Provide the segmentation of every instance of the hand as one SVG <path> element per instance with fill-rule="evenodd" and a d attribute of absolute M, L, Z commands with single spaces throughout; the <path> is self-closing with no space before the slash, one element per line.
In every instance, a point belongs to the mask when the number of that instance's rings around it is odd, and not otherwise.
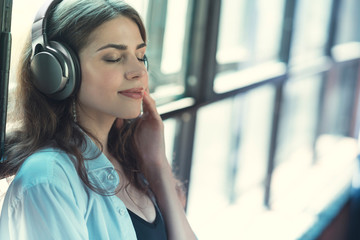
<path fill-rule="evenodd" d="M 164 131 L 164 125 L 161 118 L 156 109 L 155 101 L 149 96 L 147 91 L 143 99 L 143 114 L 139 120 L 138 126 L 135 132 L 135 139 L 142 157 L 145 177 L 149 180 L 150 186 L 155 195 L 164 218 L 168 233 L 168 237 L 173 240 L 182 239 L 196 239 L 196 238 L 186 218 L 184 209 L 185 201 L 185 196 L 182 192 L 178 193 L 176 186 L 177 182 L 172 173 L 171 168 L 166 158 L 165 152 Z"/>
<path fill-rule="evenodd" d="M 135 132 L 135 139 L 137 143 L 140 153 L 142 157 L 144 169 L 148 174 L 154 170 L 160 170 L 167 163 L 165 151 L 164 130 L 164 125 L 161 118 L 156 109 L 156 103 L 151 97 L 148 92 L 145 92 L 143 99 L 143 113 L 140 117 L 138 126 Z"/>

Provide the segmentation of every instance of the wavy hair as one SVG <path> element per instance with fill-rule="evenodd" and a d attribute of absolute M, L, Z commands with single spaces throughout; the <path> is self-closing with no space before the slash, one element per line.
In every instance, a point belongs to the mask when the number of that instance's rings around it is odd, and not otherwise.
<path fill-rule="evenodd" d="M 17 128 L 8 134 L 5 146 L 5 160 L 0 171 L 0 178 L 16 174 L 21 165 L 31 154 L 44 147 L 54 147 L 66 152 L 73 161 L 78 174 L 82 181 L 91 189 L 102 194 L 107 194 L 91 184 L 87 176 L 85 165 L 86 160 L 82 155 L 81 148 L 86 142 L 86 133 L 96 140 L 87 130 L 74 122 L 72 112 L 72 97 L 60 101 L 52 100 L 37 90 L 33 84 L 30 66 L 31 50 L 32 52 L 30 37 L 25 46 L 18 70 L 17 79 L 18 83 L 15 95 L 17 109 L 15 109 Z M 126 17 L 137 23 L 142 38 L 146 43 L 146 33 L 144 25 L 138 13 L 132 7 L 121 1 L 113 0 L 64 0 L 55 7 L 48 20 L 47 36 L 49 41 L 56 41 L 67 44 L 77 55 L 88 43 L 90 34 L 98 27 L 104 23 L 120 16 Z M 138 151 L 133 134 L 139 121 L 133 121 L 125 121 L 120 129 L 113 125 L 109 134 L 108 148 L 124 169 L 124 173 L 131 183 L 141 190 L 146 190 L 138 177 L 141 167 L 139 161 L 141 157 Z M 77 92 L 73 95 L 76 99 Z"/>

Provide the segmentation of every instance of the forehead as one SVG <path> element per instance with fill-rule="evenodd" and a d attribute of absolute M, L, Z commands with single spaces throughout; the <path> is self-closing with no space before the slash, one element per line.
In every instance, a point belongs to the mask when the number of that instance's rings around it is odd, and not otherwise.
<path fill-rule="evenodd" d="M 84 47 L 101 47 L 102 45 L 111 43 L 118 44 L 124 44 L 129 46 L 129 47 L 133 46 L 137 46 L 139 44 L 144 42 L 141 36 L 139 28 L 137 24 L 132 20 L 128 18 L 123 16 L 118 17 L 104 23 L 96 28 L 89 36 L 88 44 Z"/>

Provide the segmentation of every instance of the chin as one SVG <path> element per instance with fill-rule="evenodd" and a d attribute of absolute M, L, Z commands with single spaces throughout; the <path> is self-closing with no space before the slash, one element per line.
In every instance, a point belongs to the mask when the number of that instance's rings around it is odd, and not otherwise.
<path fill-rule="evenodd" d="M 123 119 L 129 120 L 137 118 L 141 115 L 141 111 L 139 110 L 140 111 L 130 113 L 125 116 L 122 117 L 122 119 Z"/>

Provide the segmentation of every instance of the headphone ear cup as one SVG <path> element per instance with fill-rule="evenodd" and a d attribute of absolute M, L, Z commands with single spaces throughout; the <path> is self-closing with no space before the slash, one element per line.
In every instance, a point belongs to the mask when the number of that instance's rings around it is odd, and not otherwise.
<path fill-rule="evenodd" d="M 68 79 L 63 89 L 51 96 L 55 99 L 62 100 L 68 97 L 77 92 L 80 86 L 81 78 L 81 73 L 80 62 L 76 53 L 69 47 L 66 44 L 54 41 L 50 41 L 49 44 L 52 49 L 56 50 L 56 54 L 59 54 L 60 63 L 65 66 L 64 71 L 68 70 Z"/>
<path fill-rule="evenodd" d="M 34 79 L 34 85 L 43 93 L 56 100 L 64 100 L 76 92 L 80 84 L 81 76 L 80 64 L 77 55 L 67 46 L 59 42 L 51 41 L 40 53 L 35 54 L 31 62 L 31 67 Z"/>

